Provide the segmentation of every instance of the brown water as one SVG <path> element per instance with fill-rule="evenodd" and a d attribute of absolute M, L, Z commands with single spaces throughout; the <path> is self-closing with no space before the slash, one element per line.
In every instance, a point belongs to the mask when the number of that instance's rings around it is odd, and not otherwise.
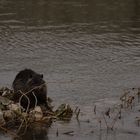
<path fill-rule="evenodd" d="M 90 107 L 98 100 L 106 98 L 118 98 L 124 88 L 125 89 L 131 87 L 139 87 L 140 83 L 140 4 L 140 0 L 74 0 L 0 0 L 0 86 L 11 86 L 13 80 L 18 71 L 25 68 L 30 68 L 40 73 L 44 74 L 45 79 L 48 83 L 48 95 L 54 99 L 55 106 L 64 103 L 68 103 L 72 105 L 81 107 L 85 112 L 90 110 Z M 56 125 L 61 128 L 67 126 L 78 131 L 80 133 L 74 137 L 68 137 L 67 139 L 93 139 L 93 136 L 87 136 L 83 134 L 82 128 L 72 128 L 76 122 L 72 122 L 71 124 Z M 48 136 L 43 130 L 39 133 L 41 137 L 43 134 L 42 140 L 52 139 L 56 139 L 55 132 L 50 129 Z M 0 139 L 8 140 L 12 138 L 1 135 Z M 38 137 L 33 138 L 34 134 L 32 131 L 32 137 L 27 137 L 25 138 L 38 140 Z M 57 139 L 66 139 L 65 137 L 57 137 Z M 95 137 L 95 139 L 102 139 L 99 137 Z M 85 129 L 90 127 L 84 126 Z M 119 138 L 123 138 L 122 134 Z"/>

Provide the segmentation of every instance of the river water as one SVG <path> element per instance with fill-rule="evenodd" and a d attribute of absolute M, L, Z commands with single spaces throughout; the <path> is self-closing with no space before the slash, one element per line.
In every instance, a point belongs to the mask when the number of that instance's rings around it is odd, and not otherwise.
<path fill-rule="evenodd" d="M 140 86 L 140 7 L 140 0 L 58 0 L 0 0 L 0 85 L 11 87 L 13 79 L 18 72 L 19 71 L 25 68 L 31 68 L 39 73 L 43 73 L 48 87 L 48 96 L 54 100 L 54 104 L 58 105 L 62 103 L 68 103 L 74 106 L 78 106 L 86 110 L 96 102 L 96 101 L 101 99 L 118 98 L 124 89 Z M 56 139 L 50 136 L 50 138 L 46 136 L 41 140 L 52 139 Z M 1 135 L 2 139 L 7 140 L 7 137 Z M 78 135 L 75 139 L 82 139 Z"/>

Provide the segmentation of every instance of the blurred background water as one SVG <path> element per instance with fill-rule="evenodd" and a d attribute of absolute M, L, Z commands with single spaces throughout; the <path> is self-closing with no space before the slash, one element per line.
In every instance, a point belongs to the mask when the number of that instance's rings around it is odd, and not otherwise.
<path fill-rule="evenodd" d="M 15 76 L 19 71 L 25 68 L 30 68 L 39 73 L 43 73 L 48 86 L 48 96 L 54 100 L 54 104 L 58 105 L 62 103 L 67 103 L 85 108 L 93 105 L 95 101 L 105 98 L 116 98 L 122 93 L 123 89 L 140 86 L 140 7 L 140 0 L 80 0 L 4 0 L 0 0 L 0 85 L 10 87 Z"/>

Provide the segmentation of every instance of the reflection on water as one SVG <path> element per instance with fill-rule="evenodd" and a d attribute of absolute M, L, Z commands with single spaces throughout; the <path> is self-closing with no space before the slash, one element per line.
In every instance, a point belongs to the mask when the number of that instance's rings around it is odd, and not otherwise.
<path fill-rule="evenodd" d="M 123 2 L 122 0 L 118 0 L 114 2 L 113 0 L 92 0 L 94 1 L 86 0 L 71 0 L 73 1 L 67 0 L 68 1 L 63 0 L 59 0 L 59 2 L 56 0 L 13 0 L 15 1 L 9 0 L 1 0 L 0 11 L 0 23 L 1 25 L 6 24 L 4 25 L 23 26 L 36 26 L 57 25 L 66 25 L 66 24 L 70 25 L 75 23 L 86 24 L 98 24 L 96 23 L 101 24 L 102 29 L 105 25 L 106 27 L 106 23 L 113 27 L 114 26 L 122 26 L 119 28 L 125 28 L 126 24 L 129 28 L 129 26 L 136 27 L 139 25 L 139 14 L 140 12 L 139 7 L 140 3 L 139 0 L 128 0 Z"/>
<path fill-rule="evenodd" d="M 38 127 L 34 127 L 28 130 L 27 131 L 25 135 L 24 135 L 20 138 L 18 139 L 21 140 L 48 140 L 48 136 L 47 135 L 48 129 L 45 128 L 47 127 L 43 127 L 39 126 Z M 14 139 L 17 140 L 17 138 Z"/>
<path fill-rule="evenodd" d="M 81 106 L 83 110 L 92 105 L 97 100 L 103 98 L 118 97 L 123 89 L 131 87 L 139 87 L 140 71 L 140 0 L 116 0 L 118 1 L 110 0 L 41 0 L 0 0 L 0 79 L 0 85 L 11 86 L 12 81 L 19 70 L 26 68 L 31 68 L 40 73 L 44 73 L 45 78 L 48 83 L 48 95 L 53 98 L 56 105 L 66 102 L 73 105 Z M 47 139 L 45 134 L 45 139 Z"/>

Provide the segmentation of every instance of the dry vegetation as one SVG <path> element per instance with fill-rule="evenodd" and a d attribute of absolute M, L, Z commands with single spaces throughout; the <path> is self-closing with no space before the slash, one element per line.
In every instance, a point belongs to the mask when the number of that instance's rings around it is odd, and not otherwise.
<path fill-rule="evenodd" d="M 32 127 L 32 124 L 46 124 L 46 126 L 50 126 L 53 121 L 58 119 L 65 120 L 70 120 L 73 114 L 73 111 L 70 106 L 66 104 L 62 104 L 54 111 L 52 106 L 51 105 L 52 100 L 49 98 L 47 99 L 51 110 L 46 110 L 45 106 L 38 106 L 37 103 L 37 99 L 33 91 L 35 89 L 32 89 L 32 95 L 33 93 L 36 100 L 36 102 L 34 108 L 29 109 L 30 101 L 28 97 L 28 96 L 25 95 L 29 92 L 25 93 L 21 92 L 22 94 L 22 96 L 20 98 L 18 103 L 15 103 L 12 101 L 13 91 L 7 88 L 1 88 L 0 91 L 0 130 L 1 130 L 12 136 L 17 137 L 24 135 L 29 127 Z M 25 96 L 28 100 L 28 106 L 26 110 L 20 105 L 22 103 L 20 103 L 23 96 Z M 35 88 L 40 88 L 38 87 L 37 87 Z"/>
<path fill-rule="evenodd" d="M 46 124 L 46 126 L 50 126 L 51 125 L 53 121 L 60 120 L 69 121 L 73 115 L 73 113 L 78 122 L 80 122 L 81 117 L 80 119 L 81 110 L 77 107 L 73 111 L 70 106 L 66 104 L 62 104 L 54 111 L 52 106 L 51 105 L 52 99 L 48 98 L 49 105 L 52 110 L 48 111 L 49 110 L 45 110 L 43 106 L 39 106 L 38 107 L 37 102 L 33 108 L 29 109 L 29 107 L 25 110 L 20 105 L 21 98 L 24 96 L 28 99 L 28 106 L 29 106 L 30 102 L 30 101 L 26 95 L 26 93 L 22 93 L 22 95 L 18 103 L 14 103 L 11 99 L 12 99 L 13 91 L 7 88 L 1 88 L 0 91 L 0 130 L 15 137 L 18 137 L 25 134 L 27 129 L 32 127 L 32 124 Z M 126 90 L 125 90 L 123 94 L 120 98 L 120 103 L 109 107 L 103 111 L 102 111 L 98 108 L 98 104 L 93 107 L 93 114 L 94 118 L 99 126 L 99 128 L 101 131 L 103 127 L 108 130 L 112 130 L 113 131 L 115 127 L 117 122 L 122 119 L 125 115 L 125 112 L 132 111 L 135 106 L 139 104 L 140 100 L 140 88 L 134 88 Z M 137 125 L 138 127 L 140 124 L 140 116 L 136 116 L 134 121 Z M 66 135 L 73 135 L 73 131 L 69 131 L 64 133 Z M 56 136 L 60 135 L 57 129 Z M 34 97 L 36 98 L 36 102 L 38 98 Z M 87 122 L 90 123 L 90 121 Z"/>

